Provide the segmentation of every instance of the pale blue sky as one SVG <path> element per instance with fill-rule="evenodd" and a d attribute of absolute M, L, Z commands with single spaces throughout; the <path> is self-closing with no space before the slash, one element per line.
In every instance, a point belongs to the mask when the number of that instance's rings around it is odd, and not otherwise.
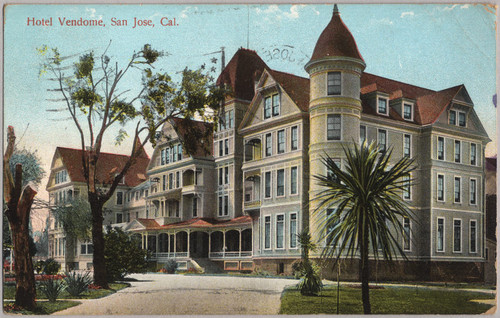
<path fill-rule="evenodd" d="M 38 150 L 47 171 L 56 146 L 79 147 L 79 140 L 73 122 L 61 120 L 68 115 L 49 113 L 46 109 L 63 107 L 45 99 L 61 97 L 57 94 L 47 92 L 47 88 L 54 88 L 54 83 L 38 76 L 40 58 L 34 50 L 44 44 L 58 48 L 63 55 L 75 54 L 91 49 L 100 54 L 112 39 L 109 55 L 123 65 L 132 52 L 147 43 L 170 54 L 159 63 L 161 69 L 174 73 L 181 70 L 186 66 L 194 68 L 214 57 L 220 58 L 220 54 L 204 55 L 219 50 L 222 45 L 226 48 L 226 63 L 239 47 L 247 47 L 247 30 L 249 30 L 249 48 L 257 51 L 271 68 L 307 77 L 302 65 L 308 61 L 317 39 L 331 17 L 332 5 L 186 5 L 11 5 L 5 9 L 4 58 L 4 125 L 14 125 L 19 137 L 27 130 L 19 145 Z M 435 90 L 439 90 L 465 83 L 476 110 L 491 139 L 495 140 L 487 149 L 489 156 L 496 153 L 496 118 L 492 100 L 496 85 L 495 62 L 495 15 L 491 8 L 480 5 L 339 5 L 342 18 L 352 33 L 367 65 L 367 72 Z M 102 19 L 107 27 L 60 27 L 57 17 Z M 53 27 L 34 27 L 26 25 L 28 17 L 53 18 Z M 153 19 L 155 28 L 132 29 L 133 17 Z M 128 142 L 118 149 L 113 146 L 114 135 L 110 133 L 105 151 L 129 153 Z M 292 54 L 290 59 L 269 59 L 268 51 L 276 49 L 286 57 L 285 48 Z M 139 73 L 131 73 L 125 84 L 136 90 L 141 79 Z M 159 22 L 162 16 L 176 19 L 177 27 L 160 27 Z M 129 27 L 111 27 L 111 17 L 129 20 Z"/>

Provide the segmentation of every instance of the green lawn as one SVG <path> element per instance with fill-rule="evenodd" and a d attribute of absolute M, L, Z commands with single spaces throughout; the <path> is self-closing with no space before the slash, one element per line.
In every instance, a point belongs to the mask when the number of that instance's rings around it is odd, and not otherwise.
<path fill-rule="evenodd" d="M 81 294 L 80 297 L 76 297 L 81 299 L 94 299 L 104 297 L 129 286 L 129 284 L 121 283 L 109 283 L 110 288 L 109 290 L 103 289 L 93 290 L 89 290 L 86 292 Z M 11 285 L 3 285 L 4 291 L 3 290 L 4 299 L 15 299 L 15 286 Z M 65 290 L 59 295 L 58 299 L 74 299 L 75 297 L 71 296 Z M 40 290 L 37 285 L 37 299 L 47 299 L 44 293 Z"/>
<path fill-rule="evenodd" d="M 373 314 L 479 314 L 488 310 L 492 305 L 471 302 L 472 299 L 494 299 L 495 295 L 457 290 L 433 290 L 420 288 L 394 287 L 386 287 L 382 289 L 370 289 L 370 297 Z M 303 296 L 294 288 L 289 288 L 284 291 L 281 301 L 280 314 L 337 314 L 337 291 L 336 286 L 329 285 L 323 290 L 320 296 Z M 340 293 L 340 314 L 362 314 L 363 310 L 361 298 L 361 289 L 347 286 L 341 286 Z"/>
<path fill-rule="evenodd" d="M 54 302 L 44 301 L 37 301 L 37 307 L 34 311 L 22 310 L 12 310 L 10 305 L 13 305 L 13 302 L 4 302 L 4 313 L 9 314 L 37 315 L 46 315 L 72 307 L 80 304 L 80 302 L 74 301 L 58 301 Z"/>

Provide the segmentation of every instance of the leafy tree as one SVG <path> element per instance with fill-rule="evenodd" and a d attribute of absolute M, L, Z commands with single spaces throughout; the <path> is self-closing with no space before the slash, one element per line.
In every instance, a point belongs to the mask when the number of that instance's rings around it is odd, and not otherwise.
<path fill-rule="evenodd" d="M 92 240 L 94 248 L 93 259 L 95 284 L 108 288 L 104 254 L 103 223 L 103 206 L 111 198 L 119 183 L 136 160 L 143 152 L 143 147 L 149 140 L 154 146 L 161 135 L 159 129 L 165 122 L 175 117 L 193 118 L 197 116 L 212 121 L 225 95 L 225 90 L 213 84 L 214 78 L 208 73 L 204 72 L 204 67 L 194 71 L 186 68 L 182 72 L 182 80 L 176 85 L 167 73 L 153 71 L 153 66 L 164 54 L 147 44 L 138 51 L 134 52 L 126 64 L 120 68 L 118 62 L 113 63 L 107 53 L 107 48 L 101 56 L 91 52 L 80 55 L 77 61 L 73 62 L 71 56 L 62 56 L 57 49 L 50 49 L 46 46 L 39 48 L 39 53 L 47 58 L 42 63 L 41 74 L 49 73 L 58 84 L 57 91 L 61 94 L 65 109 L 70 115 L 79 133 L 82 152 L 82 167 L 86 181 L 92 219 Z M 133 144 L 128 162 L 111 177 L 110 186 L 105 189 L 99 188 L 106 180 L 99 180 L 97 174 L 103 142 L 110 128 L 125 124 L 133 119 L 137 122 L 133 137 Z M 133 69 L 142 73 L 141 91 L 135 94 L 125 88 L 124 79 Z M 120 129 L 118 134 L 115 138 L 117 143 L 121 143 L 128 135 L 124 129 Z M 202 130 L 194 127 L 188 131 L 193 134 Z M 185 150 L 193 149 L 193 145 L 185 145 Z M 68 73 L 67 69 L 72 69 L 73 73 Z M 197 141 L 196 138 L 185 138 L 191 140 Z"/>
<path fill-rule="evenodd" d="M 148 251 L 140 249 L 139 245 L 132 241 L 134 238 L 128 236 L 122 229 L 108 227 L 105 236 L 104 234 L 105 244 L 105 258 L 108 277 L 108 281 L 111 282 L 124 278 L 128 274 L 133 273 L 137 273 L 146 271 L 148 265 L 147 261 Z"/>
<path fill-rule="evenodd" d="M 327 208 L 335 208 L 334 212 L 327 216 L 320 214 L 323 219 L 323 232 L 326 239 L 326 246 L 322 253 L 322 258 L 327 259 L 334 258 L 337 262 L 344 251 L 348 256 L 353 257 L 359 251 L 360 258 L 359 269 L 362 286 L 362 301 L 365 315 L 371 313 L 371 308 L 369 296 L 369 277 L 370 273 L 368 255 L 370 247 L 376 259 L 383 255 L 384 260 L 392 261 L 394 255 L 399 254 L 406 258 L 398 239 L 400 233 L 404 235 L 402 219 L 411 217 L 412 213 L 402 198 L 402 193 L 411 181 L 407 179 L 414 168 L 411 159 L 404 157 L 389 166 L 392 151 L 382 152 L 375 143 L 358 145 L 354 143 L 352 148 L 343 147 L 346 158 L 346 168 L 344 172 L 336 164 L 333 159 L 327 156 L 323 162 L 331 173 L 327 176 L 321 175 L 313 176 L 324 189 L 320 191 L 316 198 L 320 203 L 316 211 L 317 215 Z"/>
<path fill-rule="evenodd" d="M 12 240 L 14 252 L 14 267 L 16 275 L 16 287 L 15 304 L 30 310 L 35 309 L 35 299 L 36 295 L 32 256 L 30 249 L 29 223 L 32 204 L 37 193 L 32 184 L 40 181 L 44 173 L 41 167 L 39 158 L 32 153 L 21 151 L 21 154 L 15 151 L 15 135 L 13 126 L 9 126 L 7 130 L 7 146 L 4 154 L 3 163 L 3 179 L 4 213 L 8 220 L 12 234 Z"/>

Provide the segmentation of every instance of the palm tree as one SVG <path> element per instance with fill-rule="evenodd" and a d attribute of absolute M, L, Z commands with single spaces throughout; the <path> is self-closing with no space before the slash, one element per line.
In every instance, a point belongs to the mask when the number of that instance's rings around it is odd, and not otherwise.
<path fill-rule="evenodd" d="M 322 259 L 334 259 L 337 263 L 342 253 L 349 257 L 354 257 L 359 250 L 360 259 L 359 270 L 362 287 L 362 300 L 365 314 L 371 314 L 371 307 L 369 297 L 369 254 L 370 246 L 374 256 L 377 260 L 381 253 L 385 260 L 392 261 L 394 255 L 399 254 L 406 258 L 398 240 L 399 234 L 405 235 L 402 222 L 404 218 L 410 218 L 412 213 L 402 197 L 402 192 L 407 191 L 410 184 L 410 172 L 414 170 L 413 161 L 405 156 L 392 165 L 389 164 L 392 150 L 386 152 L 379 149 L 375 143 L 358 145 L 353 142 L 353 147 L 343 147 L 346 159 L 344 172 L 328 155 L 322 159 L 329 172 L 326 176 L 322 175 L 313 176 L 323 188 L 313 200 L 319 203 L 314 213 L 319 217 L 326 245 L 321 254 Z M 325 214 L 325 208 L 331 213 Z"/>

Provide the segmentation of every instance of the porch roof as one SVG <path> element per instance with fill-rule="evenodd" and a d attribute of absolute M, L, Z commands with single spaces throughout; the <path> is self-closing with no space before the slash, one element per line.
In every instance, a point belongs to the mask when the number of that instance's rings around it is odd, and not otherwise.
<path fill-rule="evenodd" d="M 156 221 L 148 219 L 140 219 L 140 222 L 145 225 L 145 229 L 140 230 L 155 230 L 182 229 L 198 229 L 202 228 L 207 229 L 215 229 L 239 227 L 250 227 L 252 223 L 252 218 L 249 216 L 241 216 L 228 220 L 219 220 L 212 218 L 194 218 L 189 220 L 173 223 L 163 225 L 159 225 Z"/>

